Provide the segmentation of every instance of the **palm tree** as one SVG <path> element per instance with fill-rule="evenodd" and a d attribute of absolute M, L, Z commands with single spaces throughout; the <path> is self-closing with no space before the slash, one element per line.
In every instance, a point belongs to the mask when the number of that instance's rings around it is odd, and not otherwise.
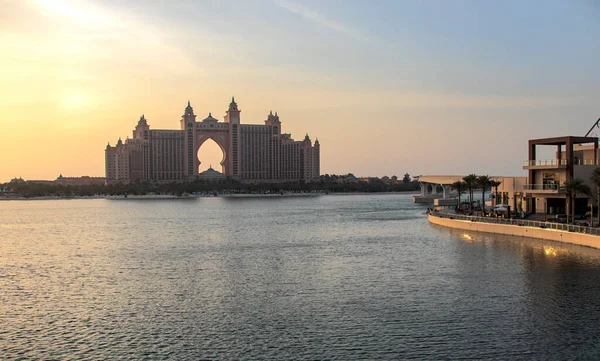
<path fill-rule="evenodd" d="M 485 194 L 487 190 L 487 189 L 491 187 L 492 181 L 487 175 L 482 175 L 477 177 L 477 181 L 476 182 L 478 186 L 482 191 L 482 213 L 485 217 L 486 212 L 485 211 Z"/>
<path fill-rule="evenodd" d="M 571 223 L 574 221 L 575 209 L 575 200 L 578 194 L 584 194 L 589 195 L 591 192 L 590 188 L 586 185 L 582 179 L 578 178 L 574 178 L 564 182 L 563 186 L 567 196 L 567 203 L 570 205 Z"/>
<path fill-rule="evenodd" d="M 494 205 L 498 204 L 497 203 L 498 193 L 498 188 L 501 184 L 503 182 L 496 180 L 491 180 L 490 185 L 491 188 L 494 188 Z"/>
<path fill-rule="evenodd" d="M 465 183 L 469 194 L 469 209 L 472 209 L 473 195 L 473 191 L 476 187 L 477 183 L 477 175 L 475 174 L 471 174 L 462 178 Z"/>
<path fill-rule="evenodd" d="M 597 194 L 598 210 L 598 220 L 597 224 L 600 225 L 600 168 L 596 168 L 593 172 L 592 176 L 590 179 L 594 184 L 596 187 Z"/>
<path fill-rule="evenodd" d="M 462 181 L 457 181 L 452 184 L 452 188 L 458 192 L 458 205 L 456 209 L 459 210 L 461 202 L 461 195 L 466 189 L 466 183 Z"/>

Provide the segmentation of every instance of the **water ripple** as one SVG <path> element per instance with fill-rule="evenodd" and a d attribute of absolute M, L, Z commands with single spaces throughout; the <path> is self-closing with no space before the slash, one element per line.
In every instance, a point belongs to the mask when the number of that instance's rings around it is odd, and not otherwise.
<path fill-rule="evenodd" d="M 307 198 L 265 199 L 141 202 L 86 200 L 23 202 L 0 202 L 0 360 L 44 359 L 59 360 L 135 359 L 170 360 L 290 359 L 320 360 L 475 359 L 532 360 L 599 359 L 600 291 L 600 252 L 586 248 L 520 238 L 463 233 L 429 225 L 421 215 L 424 207 L 412 204 L 408 195 L 356 195 Z"/>

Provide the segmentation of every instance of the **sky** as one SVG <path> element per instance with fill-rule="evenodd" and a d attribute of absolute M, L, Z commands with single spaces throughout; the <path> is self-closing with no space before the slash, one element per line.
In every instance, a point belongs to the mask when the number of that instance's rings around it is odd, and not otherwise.
<path fill-rule="evenodd" d="M 584 135 L 600 114 L 600 2 L 593 0 L 571 1 L 471 1 L 237 0 L 130 0 L 0 0 L 0 182 L 16 177 L 28 179 L 53 179 L 59 176 L 104 176 L 104 148 L 129 135 L 143 113 L 152 129 L 176 129 L 189 99 L 200 120 L 209 113 L 221 120 L 233 95 L 242 111 L 242 123 L 262 123 L 271 109 L 278 112 L 284 130 L 300 141 L 306 133 L 321 143 L 321 173 L 367 176 L 437 174 L 525 175 L 520 166 L 527 156 L 527 139 L 564 135 Z M 223 157 L 215 143 L 200 148 L 201 169 L 217 164 Z"/>

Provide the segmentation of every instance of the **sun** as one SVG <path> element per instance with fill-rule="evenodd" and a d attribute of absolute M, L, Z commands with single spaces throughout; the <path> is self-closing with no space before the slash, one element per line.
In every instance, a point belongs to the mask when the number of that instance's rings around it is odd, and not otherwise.
<path fill-rule="evenodd" d="M 62 0 L 37 0 L 38 3 L 44 7 L 56 13 L 63 15 L 71 16 L 75 16 L 76 12 L 71 5 Z"/>
<path fill-rule="evenodd" d="M 87 28 L 99 28 L 114 24 L 114 21 L 100 8 L 85 0 L 72 1 L 62 0 L 36 0 L 40 10 L 47 10 L 49 15 L 53 16 L 57 15 L 69 20 L 77 24 Z"/>

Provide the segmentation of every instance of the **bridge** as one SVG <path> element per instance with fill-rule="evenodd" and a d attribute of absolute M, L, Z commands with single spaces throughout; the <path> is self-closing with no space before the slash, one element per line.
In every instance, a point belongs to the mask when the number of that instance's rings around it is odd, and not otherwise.
<path fill-rule="evenodd" d="M 458 193 L 452 189 L 452 184 L 458 181 L 462 181 L 465 175 L 422 175 L 414 178 L 420 182 L 421 194 L 413 197 L 413 203 L 431 203 L 435 205 L 455 205 Z M 528 179 L 527 177 L 511 176 L 490 176 L 490 178 L 501 183 L 497 188 L 498 196 L 502 196 L 502 202 L 505 204 L 511 204 L 516 210 L 518 200 L 524 196 L 526 191 Z"/>
<path fill-rule="evenodd" d="M 436 205 L 448 205 L 455 204 L 455 199 L 458 195 L 458 193 L 452 189 L 452 184 L 458 181 L 462 181 L 465 176 L 463 175 L 423 175 L 416 177 L 420 184 L 421 194 L 417 196 L 413 196 L 413 203 L 432 203 Z"/>

